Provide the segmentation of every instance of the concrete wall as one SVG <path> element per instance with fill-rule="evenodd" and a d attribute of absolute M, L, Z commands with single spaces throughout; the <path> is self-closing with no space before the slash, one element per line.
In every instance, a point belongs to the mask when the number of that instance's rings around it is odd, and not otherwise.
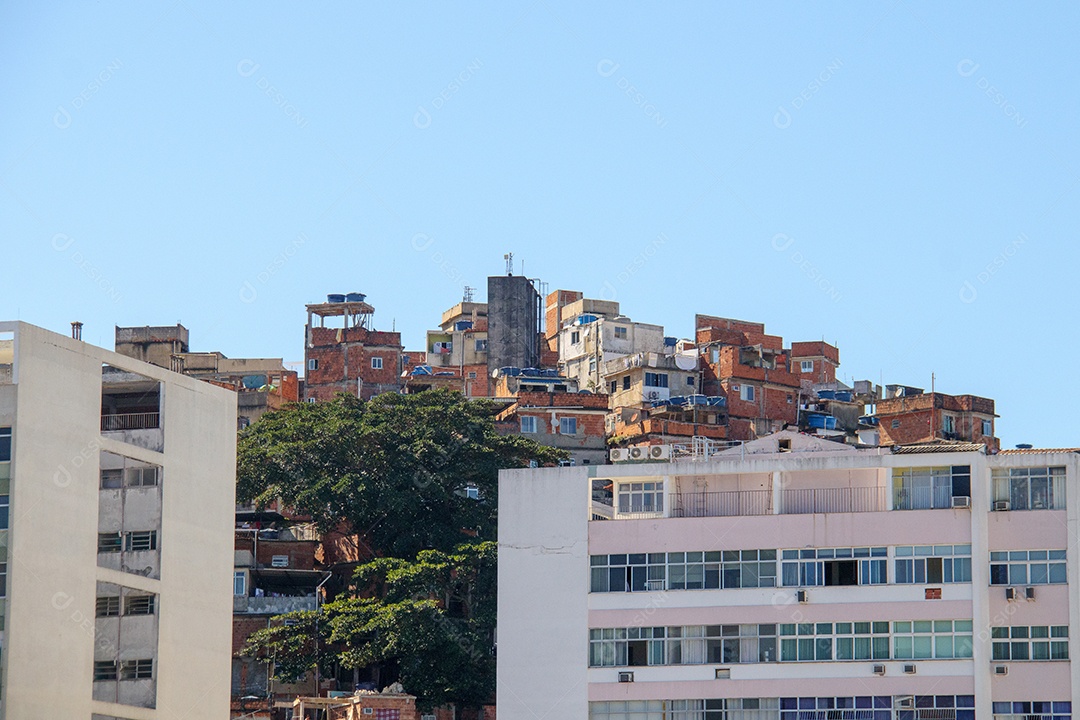
<path fill-rule="evenodd" d="M 232 544 L 233 540 L 236 406 L 235 394 L 26 324 L 0 322 L 0 332 L 16 331 L 14 384 L 0 387 L 0 425 L 13 425 L 10 550 L 3 674 L 3 705 L 0 717 L 12 720 L 39 716 L 44 705 L 54 717 L 118 716 L 138 720 L 186 716 L 226 717 L 229 699 Z M 160 580 L 98 566 L 100 458 L 102 452 L 161 467 Z M 100 430 L 103 362 L 162 382 L 162 421 L 166 452 L 160 453 L 103 436 Z M 135 645 L 120 642 L 119 652 L 144 652 L 154 633 L 147 626 L 157 622 L 155 667 L 156 709 L 130 707 L 93 699 L 92 662 L 110 633 L 109 621 Z M 137 617 L 106 621 L 96 639 L 95 607 L 99 583 L 157 595 L 157 613 L 152 620 Z M 131 681 L 121 698 L 145 703 L 145 682 Z M 156 500 L 133 511 L 154 517 Z"/>
<path fill-rule="evenodd" d="M 507 366 L 534 367 L 539 366 L 539 295 L 529 279 L 521 276 L 493 276 L 488 278 L 488 371 Z"/>
<path fill-rule="evenodd" d="M 587 717 L 588 612 L 588 513 L 590 490 L 588 468 L 558 468 L 539 473 L 513 470 L 500 472 L 499 517 L 497 707 L 501 720 L 535 720 L 539 718 L 569 718 L 583 720 Z"/>

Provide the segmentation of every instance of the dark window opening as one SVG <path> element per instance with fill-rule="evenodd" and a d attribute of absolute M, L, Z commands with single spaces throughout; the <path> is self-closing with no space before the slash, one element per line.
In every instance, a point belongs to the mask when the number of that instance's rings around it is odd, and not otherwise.
<path fill-rule="evenodd" d="M 647 641 L 642 640 L 628 641 L 628 651 L 627 664 L 630 666 L 644 666 L 648 665 L 647 650 Z"/>
<path fill-rule="evenodd" d="M 631 379 L 629 375 L 623 377 L 622 386 L 622 390 L 629 390 L 630 388 Z"/>
<path fill-rule="evenodd" d="M 943 582 L 943 559 L 939 557 L 926 558 L 926 582 L 934 584 Z"/>
<path fill-rule="evenodd" d="M 970 466 L 952 466 L 952 496 L 955 497 L 971 496 L 970 470 Z"/>
<path fill-rule="evenodd" d="M 843 561 L 824 562 L 825 569 L 824 586 L 841 586 L 858 585 L 857 561 L 853 560 L 841 560 Z"/>

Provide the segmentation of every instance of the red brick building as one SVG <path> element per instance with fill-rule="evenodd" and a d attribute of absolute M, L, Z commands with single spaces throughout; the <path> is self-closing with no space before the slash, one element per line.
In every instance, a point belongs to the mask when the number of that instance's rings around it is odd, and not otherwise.
<path fill-rule="evenodd" d="M 605 464 L 607 460 L 607 449 L 605 437 L 605 418 L 608 407 L 608 396 L 573 392 L 541 392 L 520 390 L 510 405 L 495 417 L 497 426 L 504 433 L 522 435 L 543 445 L 568 450 L 574 465 Z"/>
<path fill-rule="evenodd" d="M 363 294 L 329 295 L 327 303 L 307 305 L 308 320 L 305 329 L 305 396 L 308 401 L 326 401 L 341 391 L 367 400 L 384 392 L 399 392 L 402 386 L 403 359 L 404 351 L 399 333 L 378 331 L 372 328 L 373 307 L 363 301 Z M 338 326 L 327 327 L 327 318 L 333 323 L 339 318 Z"/>
<path fill-rule="evenodd" d="M 813 384 L 832 383 L 836 381 L 836 370 L 839 365 L 839 352 L 837 347 L 823 341 L 813 341 L 811 342 L 793 342 L 789 351 L 790 367 L 791 373 L 801 380 L 806 380 Z"/>
<path fill-rule="evenodd" d="M 954 396 L 936 392 L 924 393 L 905 389 L 904 394 L 879 401 L 876 408 L 881 445 L 898 445 L 940 440 L 982 443 L 993 453 L 1000 449 L 1000 442 L 994 435 L 995 405 L 992 399 L 969 395 Z"/>

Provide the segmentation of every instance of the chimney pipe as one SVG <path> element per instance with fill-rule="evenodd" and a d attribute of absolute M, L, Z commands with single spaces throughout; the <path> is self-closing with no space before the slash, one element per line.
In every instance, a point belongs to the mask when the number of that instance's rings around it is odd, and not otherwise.
<path fill-rule="evenodd" d="M 82 333 L 83 323 L 78 321 L 73 321 L 75 322 L 71 322 L 71 328 L 72 338 L 76 340 L 81 340 Z"/>

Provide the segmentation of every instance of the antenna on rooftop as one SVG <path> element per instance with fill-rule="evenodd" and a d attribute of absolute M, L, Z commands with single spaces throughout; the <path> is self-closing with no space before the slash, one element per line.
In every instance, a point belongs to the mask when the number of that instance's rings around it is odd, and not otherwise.
<path fill-rule="evenodd" d="M 508 276 L 512 276 L 513 260 L 513 252 L 504 254 L 504 260 L 506 260 L 506 270 Z"/>
<path fill-rule="evenodd" d="M 466 285 L 465 287 L 464 285 L 463 302 L 467 303 L 473 302 L 474 296 L 474 288 Z"/>

